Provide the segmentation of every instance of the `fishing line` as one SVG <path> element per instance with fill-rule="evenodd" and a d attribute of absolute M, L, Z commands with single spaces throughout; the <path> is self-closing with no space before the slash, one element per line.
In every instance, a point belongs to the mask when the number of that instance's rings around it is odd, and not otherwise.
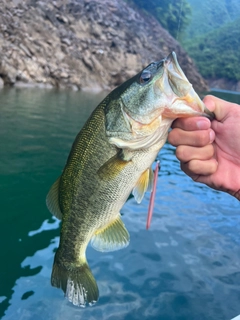
<path fill-rule="evenodd" d="M 179 12 L 180 11 L 179 13 L 178 26 L 176 38 L 177 42 L 178 40 L 179 35 L 180 31 L 180 27 L 181 23 L 182 14 L 183 0 L 181 0 L 180 8 Z"/>

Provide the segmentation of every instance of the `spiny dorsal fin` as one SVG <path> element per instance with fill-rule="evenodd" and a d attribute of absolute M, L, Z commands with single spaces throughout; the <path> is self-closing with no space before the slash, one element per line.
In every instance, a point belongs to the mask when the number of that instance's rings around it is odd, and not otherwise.
<path fill-rule="evenodd" d="M 61 220 L 62 218 L 62 213 L 59 206 L 59 197 L 58 193 L 59 187 L 60 178 L 58 178 L 54 184 L 52 186 L 47 195 L 46 202 L 48 208 L 51 213 L 59 219 Z"/>
<path fill-rule="evenodd" d="M 152 190 L 153 180 L 153 175 L 152 168 L 150 168 L 143 172 L 143 173 L 140 177 L 137 183 L 132 192 L 133 195 L 138 204 L 139 203 L 142 201 L 142 200 L 146 191 L 150 191 Z"/>
<path fill-rule="evenodd" d="M 129 234 L 122 221 L 119 215 L 118 217 L 103 228 L 98 230 L 92 238 L 91 240 L 91 244 L 94 249 L 98 251 L 105 252 L 113 251 L 121 249 L 125 247 L 129 244 L 129 238 L 130 240 Z"/>

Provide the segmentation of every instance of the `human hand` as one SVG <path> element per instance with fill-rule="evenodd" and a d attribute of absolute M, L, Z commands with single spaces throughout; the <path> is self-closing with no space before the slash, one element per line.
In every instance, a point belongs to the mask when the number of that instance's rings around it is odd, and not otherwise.
<path fill-rule="evenodd" d="M 240 200 L 240 105 L 228 102 L 212 96 L 206 96 L 203 101 L 208 109 L 214 112 L 216 118 L 211 122 L 206 118 L 201 117 L 191 118 L 181 118 L 174 121 L 172 126 L 173 130 L 169 133 L 168 140 L 173 146 L 176 146 L 176 155 L 181 163 L 181 169 L 195 181 L 203 183 L 214 189 L 226 192 Z"/>

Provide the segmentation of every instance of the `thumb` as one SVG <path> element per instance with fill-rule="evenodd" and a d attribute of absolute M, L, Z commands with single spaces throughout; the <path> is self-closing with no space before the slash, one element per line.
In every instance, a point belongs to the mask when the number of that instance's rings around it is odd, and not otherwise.
<path fill-rule="evenodd" d="M 216 120 L 221 121 L 226 117 L 232 107 L 232 103 L 226 101 L 216 97 L 215 96 L 207 95 L 203 100 L 203 101 L 207 108 L 215 114 Z"/>

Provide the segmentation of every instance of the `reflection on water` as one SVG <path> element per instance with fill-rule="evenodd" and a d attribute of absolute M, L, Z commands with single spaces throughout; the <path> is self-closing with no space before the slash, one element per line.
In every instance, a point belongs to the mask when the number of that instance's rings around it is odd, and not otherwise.
<path fill-rule="evenodd" d="M 59 221 L 51 216 L 45 206 L 45 197 L 50 187 L 62 170 L 74 138 L 90 113 L 104 95 L 94 95 L 76 92 L 62 92 L 33 89 L 4 90 L 0 92 L 0 132 L 1 154 L 0 171 L 1 177 L 0 184 L 2 205 L 0 219 L 1 262 L 0 269 L 0 317 L 5 320 L 10 319 L 113 319 L 230 319 L 240 313 L 240 227 L 239 202 L 227 195 L 210 189 L 202 185 L 194 183 L 180 171 L 179 164 L 174 155 L 174 148 L 166 144 L 159 157 L 162 165 L 158 184 L 157 197 L 151 229 L 145 230 L 149 193 L 140 206 L 131 198 L 122 209 L 123 219 L 130 233 L 131 242 L 128 248 L 112 253 L 99 253 L 89 247 L 87 252 L 89 263 L 97 280 L 100 291 L 100 300 L 94 307 L 83 309 L 75 308 L 65 300 L 61 291 L 50 286 L 50 278 L 53 256 L 59 242 Z"/>

